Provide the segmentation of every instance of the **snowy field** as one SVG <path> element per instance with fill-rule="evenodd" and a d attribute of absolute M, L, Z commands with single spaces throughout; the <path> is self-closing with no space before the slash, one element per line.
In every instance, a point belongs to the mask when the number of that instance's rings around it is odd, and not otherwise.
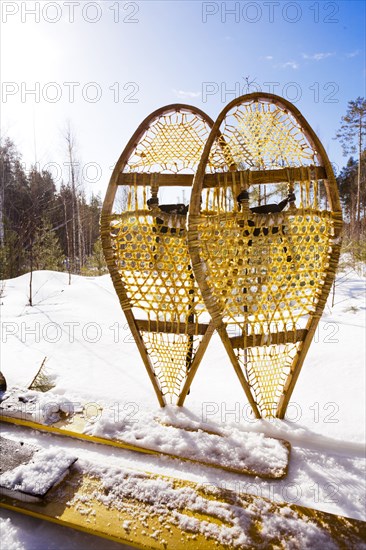
<path fill-rule="evenodd" d="M 116 465 L 141 469 L 256 494 L 275 500 L 299 504 L 365 521 L 365 463 L 364 454 L 365 432 L 365 279 L 350 268 L 339 273 L 334 297 L 330 297 L 291 400 L 286 420 L 258 421 L 251 418 L 245 398 L 219 338 L 214 334 L 180 415 L 188 423 L 216 423 L 232 434 L 244 431 L 258 432 L 286 439 L 293 445 L 288 476 L 283 480 L 267 481 L 247 476 L 241 476 L 175 460 L 133 453 L 124 450 L 96 447 L 73 440 L 65 440 L 64 446 L 79 457 Z M 60 398 L 87 405 L 90 415 L 95 414 L 95 401 L 105 410 L 144 430 L 147 418 L 160 414 L 153 390 L 121 310 L 109 276 L 91 278 L 74 276 L 69 287 L 67 273 L 43 272 L 33 273 L 33 308 L 28 305 L 29 274 L 5 282 L 1 301 L 1 367 L 9 386 L 28 387 L 46 356 L 46 370 L 55 387 L 52 391 Z M 100 539 L 1 510 L 0 523 L 2 540 L 1 548 L 5 550 L 87 549 L 92 550 L 102 547 Z M 48 446 L 52 444 L 50 436 L 28 432 L 24 429 L 9 426 L 3 429 L 3 435 L 27 437 L 32 442 Z M 112 550 L 123 546 L 103 540 L 103 549 Z M 175 415 L 173 409 L 163 414 Z M 97 424 L 99 431 L 103 425 L 102 421 Z"/>

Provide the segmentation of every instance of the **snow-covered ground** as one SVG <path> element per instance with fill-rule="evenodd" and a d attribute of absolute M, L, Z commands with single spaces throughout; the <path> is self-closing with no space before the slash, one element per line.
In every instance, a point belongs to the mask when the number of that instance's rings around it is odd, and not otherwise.
<path fill-rule="evenodd" d="M 352 270 L 340 272 L 334 298 L 330 298 L 292 397 L 286 420 L 256 421 L 251 418 L 247 403 L 219 338 L 215 334 L 203 359 L 182 413 L 188 423 L 214 422 L 230 433 L 238 430 L 259 432 L 287 439 L 292 445 L 289 474 L 284 480 L 267 481 L 247 476 L 241 476 L 193 464 L 120 450 L 105 451 L 104 459 L 123 465 L 216 485 L 365 520 L 365 466 L 364 453 L 365 431 L 365 279 Z M 95 402 L 101 404 L 105 410 L 136 425 L 147 415 L 153 416 L 158 413 L 156 398 L 121 310 L 109 276 L 97 278 L 74 277 L 69 287 L 67 274 L 42 271 L 33 274 L 33 307 L 27 306 L 29 275 L 6 281 L 1 304 L 1 366 L 9 386 L 28 386 L 46 357 L 47 372 L 55 385 L 54 394 L 74 402 L 87 403 L 91 415 L 96 414 Z M 0 526 L 6 549 L 44 550 L 54 548 L 72 549 L 99 548 L 100 542 L 87 535 L 1 511 Z M 66 441 L 69 449 L 83 457 L 90 452 L 87 445 L 76 441 Z M 122 546 L 104 541 L 102 547 L 111 550 Z M 45 435 L 35 434 L 32 438 L 34 443 L 43 443 Z M 15 429 L 10 427 L 3 430 L 5 435 Z"/>

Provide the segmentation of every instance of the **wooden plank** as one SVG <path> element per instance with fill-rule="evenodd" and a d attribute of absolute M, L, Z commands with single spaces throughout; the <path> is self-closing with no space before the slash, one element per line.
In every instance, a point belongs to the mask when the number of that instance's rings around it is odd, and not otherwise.
<path fill-rule="evenodd" d="M 163 425 L 157 418 L 153 423 L 149 423 L 149 433 L 151 439 L 147 445 L 144 439 L 137 440 L 135 436 L 137 432 L 124 433 L 121 421 L 121 431 L 111 438 L 85 433 L 92 423 L 88 418 L 88 409 L 83 409 L 68 416 L 54 423 L 46 424 L 39 407 L 36 413 L 25 409 L 26 403 L 18 401 L 21 395 L 13 395 L 12 400 L 13 409 L 7 408 L 0 411 L 0 421 L 17 426 L 21 426 L 56 436 L 69 437 L 95 444 L 178 460 L 182 462 L 215 468 L 236 474 L 256 476 L 265 479 L 281 479 L 287 476 L 291 445 L 285 440 L 266 436 L 257 444 L 263 446 L 262 453 L 271 448 L 278 448 L 278 452 L 286 452 L 286 458 L 275 464 L 265 459 L 257 464 L 250 461 L 246 455 L 241 452 L 248 440 L 246 435 L 238 435 L 235 440 L 218 431 L 206 430 L 205 426 L 187 427 L 182 427 L 173 423 Z M 176 450 L 172 444 L 169 448 L 169 441 L 172 436 L 185 442 L 184 448 Z M 102 418 L 104 411 L 96 402 L 93 407 L 96 412 L 95 416 Z M 159 440 L 159 444 L 151 444 L 154 440 Z M 205 449 L 202 453 L 202 444 Z"/>
<path fill-rule="evenodd" d="M 188 327 L 185 323 L 157 322 L 157 321 L 140 320 L 136 320 L 137 325 L 140 331 L 155 332 L 171 333 L 176 334 L 201 335 L 205 335 L 209 324 L 193 323 L 188 323 Z"/>
<path fill-rule="evenodd" d="M 204 534 L 199 532 L 193 537 L 189 527 L 182 526 L 174 519 L 176 512 L 173 507 L 162 503 L 158 514 L 150 495 L 143 500 L 147 485 L 153 492 L 154 484 L 164 487 L 159 492 L 166 494 L 165 499 L 174 498 L 177 502 L 180 494 L 188 492 L 195 501 L 202 502 L 199 486 L 195 483 L 151 474 L 136 470 L 131 470 L 125 474 L 125 479 L 117 475 L 112 486 L 104 479 L 96 475 L 88 475 L 86 464 L 79 461 L 79 467 L 73 469 L 61 484 L 52 490 L 42 503 L 23 502 L 0 494 L 0 507 L 12 511 L 117 542 L 123 545 L 131 546 L 145 550 L 163 550 L 167 548 L 178 550 L 224 550 L 229 548 L 214 537 L 206 538 Z M 193 517 L 196 522 L 205 520 L 212 526 L 217 524 L 216 514 L 200 510 L 201 516 L 194 510 L 191 514 L 182 507 L 179 512 L 189 519 Z M 123 487 L 133 483 L 137 486 L 135 497 L 132 490 L 128 493 Z M 228 501 L 224 504 L 234 511 L 235 506 Z M 207 505 L 212 502 L 205 499 Z M 103 548 L 102 541 L 99 546 Z"/>
<path fill-rule="evenodd" d="M 296 331 L 291 330 L 286 332 L 271 333 L 267 334 L 262 334 L 248 335 L 245 340 L 246 348 L 251 347 L 258 347 L 266 345 L 275 345 L 288 343 L 292 343 L 304 341 L 308 331 L 305 329 L 300 329 Z M 244 348 L 244 335 L 230 338 L 230 341 L 234 349 Z"/>
<path fill-rule="evenodd" d="M 241 173 L 249 184 L 249 181 L 252 185 L 282 183 L 287 183 L 289 178 L 294 182 L 306 179 L 308 174 L 308 167 L 304 166 L 295 168 L 286 168 L 271 170 L 252 170 L 236 171 L 227 173 L 228 180 L 228 184 L 231 184 L 233 175 L 238 185 L 240 182 L 240 175 Z M 152 178 L 156 181 L 159 187 L 172 187 L 176 186 L 183 187 L 191 187 L 193 183 L 194 174 L 134 173 L 120 173 L 117 181 L 117 185 L 138 186 L 150 186 Z M 211 188 L 219 186 L 224 182 L 225 173 L 217 173 L 204 175 L 203 188 Z M 312 167 L 312 177 L 316 179 L 327 179 L 325 167 L 319 166 L 317 167 Z"/>
<path fill-rule="evenodd" d="M 282 547 L 293 548 L 293 542 L 308 536 L 310 541 L 306 547 L 361 548 L 366 535 L 365 522 L 284 502 L 274 502 L 264 497 L 245 493 L 243 489 L 234 492 L 221 487 L 218 482 L 199 483 L 131 469 L 110 469 L 111 480 L 100 474 L 100 465 L 80 460 L 78 468 L 74 467 L 62 484 L 53 488 L 43 503 L 22 502 L 0 495 L 0 504 L 2 508 L 61 525 L 124 544 L 146 550 L 219 550 L 261 548 L 278 548 L 281 540 Z M 320 545 L 316 541 L 326 541 Z"/>

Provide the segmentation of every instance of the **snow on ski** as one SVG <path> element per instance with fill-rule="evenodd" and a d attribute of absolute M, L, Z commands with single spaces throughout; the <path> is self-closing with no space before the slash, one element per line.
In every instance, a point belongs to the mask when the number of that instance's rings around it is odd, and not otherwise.
<path fill-rule="evenodd" d="M 303 549 L 323 546 L 327 548 L 362 548 L 362 541 L 366 534 L 364 522 L 285 503 L 275 503 L 265 498 L 240 492 L 229 491 L 206 483 L 201 484 L 119 466 L 106 464 L 103 453 L 98 459 L 94 450 L 94 460 L 86 459 L 81 451 L 78 460 L 70 466 L 70 472 L 61 482 L 44 492 L 43 502 L 25 502 L 9 495 L 0 494 L 0 505 L 5 508 L 113 540 L 146 549 L 174 548 L 178 549 L 231 549 L 267 548 L 275 546 L 280 540 L 289 543 L 301 539 Z M 54 463 L 63 467 L 65 454 L 63 447 L 66 439 L 53 435 L 51 446 L 48 440 L 48 449 L 38 451 L 43 454 L 43 461 L 49 462 L 45 455 L 51 456 Z M 19 466 L 25 479 L 27 465 Z M 15 440 L 19 436 L 14 428 L 12 436 Z M 27 430 L 27 435 L 32 436 L 33 430 Z M 47 487 L 47 479 L 43 479 L 43 484 Z"/>
<path fill-rule="evenodd" d="M 261 433 L 246 432 L 239 430 L 229 434 L 223 429 L 218 430 L 217 427 L 188 420 L 177 410 L 173 416 L 164 412 L 157 418 L 147 414 L 140 416 L 137 422 L 117 421 L 114 410 L 94 407 L 94 414 L 90 419 L 84 407 L 76 408 L 73 403 L 50 392 L 44 393 L 26 390 L 7 391 L 0 405 L 0 420 L 27 426 L 40 430 L 74 437 L 102 444 L 129 449 L 135 451 L 161 455 L 223 469 L 235 473 L 258 476 L 268 479 L 279 479 L 285 477 L 287 473 L 290 451 L 290 445 L 287 441 L 266 436 Z"/>
<path fill-rule="evenodd" d="M 53 451 L 43 450 L 26 444 L 22 441 L 17 441 L 0 436 L 0 493 L 3 495 L 13 496 L 17 499 L 32 502 L 36 502 L 42 500 L 52 487 L 61 482 L 64 477 L 69 473 L 70 467 L 76 462 L 77 457 L 59 450 Z"/>

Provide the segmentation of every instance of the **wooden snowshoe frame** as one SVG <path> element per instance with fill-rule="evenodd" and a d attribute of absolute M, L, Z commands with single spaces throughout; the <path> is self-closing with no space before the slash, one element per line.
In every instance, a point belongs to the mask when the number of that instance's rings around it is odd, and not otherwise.
<path fill-rule="evenodd" d="M 342 218 L 336 182 L 330 162 L 320 141 L 301 113 L 290 102 L 272 94 L 254 93 L 237 98 L 225 107 L 214 124 L 205 146 L 194 180 L 189 213 L 188 228 L 189 249 L 193 270 L 207 308 L 218 331 L 256 417 L 271 416 L 283 417 L 323 310 L 334 279 L 340 253 Z M 250 195 L 260 185 L 262 189 L 275 191 L 283 199 L 284 188 L 290 199 L 288 206 L 282 212 L 254 213 L 249 209 Z M 220 158 L 216 151 L 223 151 Z"/>
<path fill-rule="evenodd" d="M 191 187 L 194 175 L 213 122 L 203 111 L 190 106 L 175 104 L 159 109 L 146 118 L 133 135 L 119 159 L 112 174 L 103 205 L 101 219 L 101 234 L 103 250 L 116 292 L 160 404 L 175 403 L 182 405 L 215 327 L 206 310 L 191 268 L 187 242 L 186 213 L 188 208 L 181 204 L 162 205 L 161 194 L 163 189 L 174 187 Z"/>

